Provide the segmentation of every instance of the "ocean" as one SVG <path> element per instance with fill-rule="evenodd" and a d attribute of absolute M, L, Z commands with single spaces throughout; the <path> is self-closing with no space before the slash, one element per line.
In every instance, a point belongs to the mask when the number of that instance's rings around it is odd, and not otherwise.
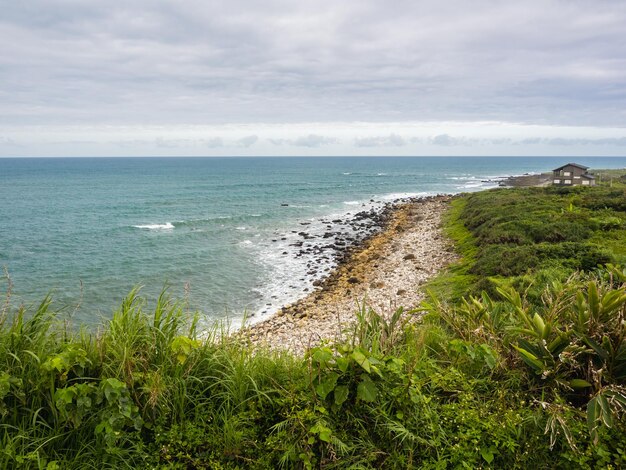
<path fill-rule="evenodd" d="M 125 295 L 135 286 L 142 286 L 142 295 L 153 301 L 166 285 L 172 297 L 186 300 L 189 309 L 200 311 L 205 321 L 228 318 L 236 323 L 245 312 L 257 320 L 304 295 L 314 280 L 328 272 L 334 265 L 332 257 L 325 258 L 313 276 L 310 269 L 313 257 L 320 259 L 320 252 L 302 253 L 302 243 L 321 238 L 327 230 L 354 231 L 346 222 L 352 215 L 403 197 L 476 191 L 496 186 L 498 177 L 548 171 L 571 160 L 595 168 L 626 168 L 626 158 L 419 157 L 361 157 L 147 158 L 0 158 L 0 266 L 6 267 L 12 281 L 12 304 L 36 305 L 50 292 L 55 306 L 73 314 L 73 322 L 92 326 L 109 317 Z M 6 278 L 0 285 L 0 295 L 5 293 L 8 285 Z"/>

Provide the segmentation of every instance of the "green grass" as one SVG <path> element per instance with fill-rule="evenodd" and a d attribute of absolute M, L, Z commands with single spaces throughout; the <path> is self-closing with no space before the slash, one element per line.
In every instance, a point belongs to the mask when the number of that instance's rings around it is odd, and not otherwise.
<path fill-rule="evenodd" d="M 429 282 L 428 287 L 430 291 L 440 297 L 455 301 L 459 300 L 470 291 L 471 286 L 476 285 L 477 277 L 469 271 L 471 267 L 475 262 L 478 254 L 478 249 L 471 232 L 465 225 L 461 218 L 467 206 L 467 199 L 458 197 L 452 200 L 450 207 L 443 218 L 444 232 L 447 237 L 454 242 L 455 249 L 460 256 L 459 260 L 451 265 L 448 269 L 442 272 L 434 279 Z"/>
<path fill-rule="evenodd" d="M 299 357 L 249 346 L 239 338 L 229 337 L 221 324 L 200 333 L 196 316 L 163 293 L 150 310 L 138 291 L 134 289 L 101 327 L 90 331 L 73 329 L 65 312 L 52 311 L 49 297 L 33 310 L 11 304 L 10 285 L 0 315 L 0 468 L 270 468 L 623 468 L 626 464 L 626 288 L 626 273 L 620 267 L 597 268 L 606 260 L 619 263 L 624 255 L 620 241 L 624 239 L 624 190 L 615 186 L 579 189 L 523 189 L 490 191 L 455 198 L 444 223 L 459 252 L 460 261 L 431 283 L 425 318 L 416 322 L 419 312 L 399 311 L 389 319 L 365 308 L 356 313 L 357 322 L 343 343 L 322 345 Z"/>
<path fill-rule="evenodd" d="M 626 263 L 626 189 L 615 187 L 563 188 L 558 187 L 536 188 L 502 189 L 469 194 L 455 200 L 445 222 L 446 229 L 462 259 L 430 285 L 433 290 L 455 301 L 466 294 L 478 294 L 483 290 L 495 295 L 497 286 L 504 282 L 522 289 L 529 287 L 529 283 L 540 282 L 534 293 L 536 299 L 544 285 L 551 280 L 563 280 L 576 271 L 591 271 L 607 263 L 622 264 Z"/>

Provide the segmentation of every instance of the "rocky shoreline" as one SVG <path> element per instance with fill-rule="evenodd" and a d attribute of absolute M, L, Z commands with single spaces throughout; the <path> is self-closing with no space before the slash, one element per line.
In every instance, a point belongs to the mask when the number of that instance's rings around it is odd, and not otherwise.
<path fill-rule="evenodd" d="M 305 263 L 306 269 L 300 272 L 300 276 L 291 278 L 284 286 L 290 290 L 296 290 L 300 285 L 300 292 L 309 292 L 322 285 L 325 279 L 339 266 L 347 261 L 355 250 L 359 249 L 366 240 L 382 230 L 388 222 L 398 201 L 386 202 L 372 200 L 358 204 L 353 211 L 300 222 L 301 228 L 287 233 L 276 232 L 274 237 L 271 241 L 274 249 L 282 256 L 300 260 Z M 250 316 L 254 319 L 258 314 L 265 317 L 278 307 L 276 301 L 285 296 L 271 296 L 266 306 Z"/>
<path fill-rule="evenodd" d="M 546 186 L 550 184 L 551 180 L 551 173 L 542 173 L 540 174 L 528 174 L 516 176 L 511 176 L 504 179 L 499 182 L 499 186 L 504 187 L 521 187 L 542 186 Z"/>
<path fill-rule="evenodd" d="M 499 177 L 481 181 L 484 183 L 491 183 L 501 187 L 509 188 L 514 187 L 540 187 L 549 185 L 551 181 L 551 173 L 524 173 L 526 174 L 503 177 Z"/>
<path fill-rule="evenodd" d="M 356 213 L 351 220 L 352 230 L 358 230 L 364 237 L 355 237 L 329 231 L 321 236 L 332 240 L 327 246 L 338 266 L 325 278 L 313 281 L 314 290 L 301 300 L 283 307 L 267 319 L 237 332 L 252 343 L 299 353 L 325 339 L 338 339 L 349 324 L 354 321 L 357 307 L 363 303 L 382 313 L 391 313 L 401 306 L 408 310 L 418 306 L 424 296 L 418 288 L 455 258 L 453 248 L 440 231 L 441 217 L 452 196 L 433 196 L 421 198 L 413 198 L 386 205 L 380 210 L 369 210 Z M 299 246 L 300 254 L 306 254 L 308 250 L 318 251 L 307 253 L 325 257 L 320 246 L 304 247 L 307 233 L 303 230 L 303 243 Z M 317 272 L 312 260 L 310 274 L 314 276 Z"/>

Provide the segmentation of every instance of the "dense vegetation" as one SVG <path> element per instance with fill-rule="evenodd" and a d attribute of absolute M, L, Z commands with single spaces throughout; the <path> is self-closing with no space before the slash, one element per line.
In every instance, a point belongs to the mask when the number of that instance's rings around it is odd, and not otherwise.
<path fill-rule="evenodd" d="M 218 329 L 198 334 L 196 318 L 163 295 L 149 314 L 137 292 L 133 290 L 101 331 L 74 331 L 64 315 L 50 311 L 50 298 L 32 311 L 11 305 L 10 292 L 0 314 L 0 467 L 9 468 L 557 468 L 620 468 L 626 466 L 626 271 L 616 266 L 624 262 L 626 203 L 624 190 L 616 186 L 582 190 L 536 189 L 495 190 L 456 198 L 446 224 L 462 260 L 430 285 L 432 293 L 422 312 L 394 312 L 387 316 L 362 308 L 357 323 L 342 343 L 315 347 L 303 358 L 253 348 Z"/>

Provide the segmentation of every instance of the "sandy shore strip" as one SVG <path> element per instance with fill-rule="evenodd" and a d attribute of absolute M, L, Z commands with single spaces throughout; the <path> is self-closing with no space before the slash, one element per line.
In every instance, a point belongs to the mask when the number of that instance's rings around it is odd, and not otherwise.
<path fill-rule="evenodd" d="M 287 349 L 295 353 L 301 353 L 325 339 L 338 339 L 344 329 L 355 320 L 357 305 L 365 299 L 368 306 L 381 313 L 391 313 L 401 306 L 408 310 L 419 305 L 424 296 L 419 287 L 455 259 L 453 246 L 441 233 L 441 218 L 452 196 L 432 196 L 400 203 L 395 207 L 381 232 L 369 238 L 350 254 L 329 277 L 317 283 L 316 290 L 304 298 L 281 309 L 269 318 L 244 329 L 238 332 L 255 344 L 264 344 L 272 348 Z"/>

